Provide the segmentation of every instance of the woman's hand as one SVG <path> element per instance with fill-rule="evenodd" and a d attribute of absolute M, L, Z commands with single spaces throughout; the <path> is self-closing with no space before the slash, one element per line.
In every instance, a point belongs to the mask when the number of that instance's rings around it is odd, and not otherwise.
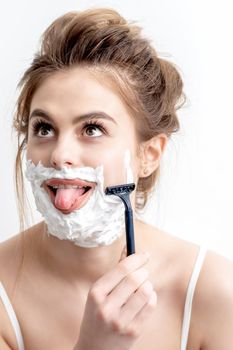
<path fill-rule="evenodd" d="M 142 333 L 147 321 L 155 309 L 157 299 L 151 283 L 148 279 L 148 271 L 144 266 L 148 261 L 148 256 L 145 252 L 144 254 L 134 254 L 127 257 L 120 261 L 114 269 L 107 273 L 95 282 L 89 292 L 87 300 L 83 319 L 80 331 L 80 335 L 77 347 L 78 350 L 128 350 Z"/>

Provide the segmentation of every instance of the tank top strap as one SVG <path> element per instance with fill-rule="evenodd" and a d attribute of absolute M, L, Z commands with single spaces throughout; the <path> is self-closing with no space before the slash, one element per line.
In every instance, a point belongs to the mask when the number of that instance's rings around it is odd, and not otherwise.
<path fill-rule="evenodd" d="M 14 330 L 17 341 L 18 346 L 18 350 L 24 350 L 24 344 L 22 335 L 19 323 L 12 305 L 4 288 L 2 283 L 0 281 L 0 298 L 1 298 L 6 310 Z"/>
<path fill-rule="evenodd" d="M 183 324 L 182 324 L 181 345 L 181 350 L 186 350 L 190 325 L 192 306 L 193 298 L 198 278 L 202 267 L 207 250 L 208 249 L 204 246 L 200 246 L 199 252 L 197 257 L 193 271 L 191 277 L 188 287 L 187 292 L 184 309 Z"/>

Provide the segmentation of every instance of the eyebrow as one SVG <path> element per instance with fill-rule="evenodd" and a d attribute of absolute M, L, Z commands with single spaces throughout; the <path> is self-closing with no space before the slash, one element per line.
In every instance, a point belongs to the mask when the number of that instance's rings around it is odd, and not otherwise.
<path fill-rule="evenodd" d="M 100 119 L 105 119 L 110 121 L 114 123 L 115 124 L 117 124 L 115 120 L 110 116 L 106 113 L 101 111 L 95 111 L 84 114 L 76 116 L 72 121 L 73 126 L 74 125 L 83 121 L 93 119 L 95 118 Z M 48 113 L 41 109 L 38 108 L 33 110 L 29 117 L 29 121 L 30 120 L 34 117 L 42 117 L 45 119 L 49 121 L 53 121 L 53 119 Z"/>

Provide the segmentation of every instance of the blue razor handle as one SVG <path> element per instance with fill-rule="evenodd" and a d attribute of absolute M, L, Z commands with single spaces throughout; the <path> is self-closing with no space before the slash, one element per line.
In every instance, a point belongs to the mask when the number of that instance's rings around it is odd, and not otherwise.
<path fill-rule="evenodd" d="M 135 249 L 134 234 L 133 217 L 133 213 L 131 208 L 125 210 L 125 225 L 126 229 L 127 245 L 127 256 L 128 256 L 135 253 Z"/>
<path fill-rule="evenodd" d="M 114 186 L 107 187 L 105 191 L 106 195 L 115 195 L 119 197 L 123 201 L 125 208 L 125 224 L 126 236 L 127 256 L 128 256 L 135 253 L 134 231 L 133 217 L 133 213 L 131 205 L 129 196 L 131 192 L 135 189 L 135 184 L 133 183 L 129 183 L 131 184 L 126 184 Z"/>

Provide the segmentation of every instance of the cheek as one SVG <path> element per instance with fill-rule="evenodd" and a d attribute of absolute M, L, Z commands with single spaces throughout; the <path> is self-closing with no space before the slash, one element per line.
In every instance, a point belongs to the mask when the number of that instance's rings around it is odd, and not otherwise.
<path fill-rule="evenodd" d="M 26 156 L 27 160 L 32 160 L 34 164 L 35 162 L 36 164 L 36 161 L 38 157 L 38 151 L 37 149 L 33 149 L 33 147 L 31 147 L 30 142 L 29 142 L 26 147 Z"/>
<path fill-rule="evenodd" d="M 44 147 L 33 146 L 33 144 L 29 141 L 26 147 L 26 159 L 28 160 L 32 160 L 33 163 L 36 164 L 40 161 L 41 161 L 45 167 L 48 162 L 48 155 L 49 153 L 47 149 L 46 151 L 42 148 Z"/>
<path fill-rule="evenodd" d="M 126 150 L 122 151 L 124 152 L 109 152 L 106 158 L 102 160 L 102 164 L 104 167 L 104 180 L 105 186 L 112 186 L 127 183 L 127 170 L 125 164 L 125 156 Z M 137 162 L 135 158 L 131 152 L 130 157 L 130 168 L 133 174 L 134 182 L 138 183 L 137 182 Z"/>

